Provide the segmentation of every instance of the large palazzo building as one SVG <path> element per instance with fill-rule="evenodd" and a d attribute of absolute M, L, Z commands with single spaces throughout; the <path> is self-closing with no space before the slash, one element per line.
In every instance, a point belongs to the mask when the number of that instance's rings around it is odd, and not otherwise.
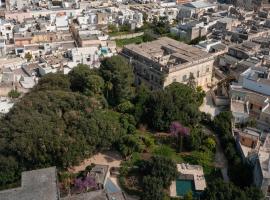
<path fill-rule="evenodd" d="M 134 44 L 128 45 L 123 48 L 123 54 L 129 58 L 134 68 L 135 78 L 136 85 L 144 84 L 148 86 L 152 89 L 161 89 L 174 82 L 187 83 L 192 79 L 192 82 L 197 86 L 205 87 L 210 84 L 211 84 L 213 68 L 214 56 L 207 53 L 198 48 L 166 37 L 162 37 L 157 40 L 150 42 L 139 44 L 138 45 Z"/>

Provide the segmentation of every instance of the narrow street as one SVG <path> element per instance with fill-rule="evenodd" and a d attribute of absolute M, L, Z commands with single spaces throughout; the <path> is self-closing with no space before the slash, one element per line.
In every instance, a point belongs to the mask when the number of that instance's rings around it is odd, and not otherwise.
<path fill-rule="evenodd" d="M 217 144 L 215 145 L 217 145 L 215 157 L 215 164 L 216 168 L 217 168 L 221 169 L 222 175 L 225 182 L 229 182 L 228 171 L 228 163 L 223 151 L 222 147 L 221 146 L 219 138 L 216 135 L 216 140 Z"/>
<path fill-rule="evenodd" d="M 228 171 L 228 163 L 222 148 L 220 142 L 220 141 L 217 135 L 213 133 L 213 131 L 208 128 L 209 127 L 203 126 L 203 131 L 208 135 L 213 135 L 215 136 L 216 144 L 216 149 L 214 165 L 217 168 L 221 170 L 222 175 L 225 182 L 229 182 Z"/>

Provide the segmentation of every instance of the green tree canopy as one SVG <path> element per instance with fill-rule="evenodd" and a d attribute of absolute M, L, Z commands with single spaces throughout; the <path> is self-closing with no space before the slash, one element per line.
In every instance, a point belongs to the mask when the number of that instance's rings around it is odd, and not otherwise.
<path fill-rule="evenodd" d="M 21 97 L 20 96 L 20 92 L 19 92 L 16 90 L 12 89 L 8 94 L 9 97 L 14 99 L 15 98 Z"/>
<path fill-rule="evenodd" d="M 58 73 L 54 74 L 55 73 L 50 73 L 48 74 L 47 74 L 40 79 L 39 82 L 34 89 L 34 90 L 38 91 L 43 90 L 57 90 L 70 91 L 70 86 L 71 86 L 69 78 L 66 75 Z"/>
<path fill-rule="evenodd" d="M 24 96 L 13 108 L 7 115 L 0 119 L 0 156 L 0 185 L 5 183 L 12 182 L 20 175 L 19 171 L 27 170 L 56 165 L 57 167 L 64 168 L 75 164 L 93 153 L 93 152 L 111 148 L 124 135 L 130 132 L 129 124 L 132 120 L 117 112 L 103 108 L 102 103 L 93 97 L 89 97 L 81 94 L 68 91 L 58 90 L 45 90 L 46 87 L 54 89 L 59 87 L 53 87 L 46 82 L 52 77 L 50 74 L 49 78 L 45 77 L 46 81 L 40 82 L 42 86 L 36 86 L 44 89 L 39 91 L 35 90 Z M 66 89 L 68 84 L 58 84 L 61 89 L 62 85 Z"/>
<path fill-rule="evenodd" d="M 143 161 L 140 168 L 143 174 L 150 175 L 154 177 L 160 178 L 163 181 L 161 181 L 164 188 L 168 188 L 170 186 L 171 182 L 171 181 L 175 179 L 178 172 L 177 171 L 176 164 L 174 161 L 169 158 L 161 156 L 152 156 L 150 160 L 148 161 Z"/>
<path fill-rule="evenodd" d="M 160 178 L 149 176 L 145 176 L 143 179 L 143 188 L 142 199 L 145 200 L 163 200 L 164 197 L 164 193 L 162 184 L 162 180 Z"/>
<path fill-rule="evenodd" d="M 69 74 L 68 75 L 70 79 L 72 92 L 73 91 L 78 92 L 91 96 L 90 95 L 101 93 L 102 90 L 104 86 L 104 82 L 102 78 L 98 76 L 97 71 L 96 71 L 92 69 L 91 70 L 89 66 L 83 64 L 79 64 L 77 67 L 73 68 Z"/>
<path fill-rule="evenodd" d="M 99 95 L 103 95 L 104 83 L 104 82 L 103 78 L 97 75 L 91 75 L 87 77 L 86 82 L 86 83 L 84 91 L 85 94 L 90 96 Z"/>
<path fill-rule="evenodd" d="M 201 199 L 204 200 L 262 200 L 263 196 L 260 190 L 252 187 L 253 188 L 247 188 L 244 190 L 237 187 L 231 183 L 226 183 L 222 180 L 218 179 L 208 185 Z"/>
<path fill-rule="evenodd" d="M 185 125 L 193 125 L 197 124 L 200 120 L 200 113 L 199 108 L 201 101 L 202 97 L 200 92 L 198 92 L 190 87 L 186 85 L 179 83 L 173 83 L 161 91 L 155 91 L 151 93 L 149 99 L 148 97 L 145 104 L 143 120 L 144 118 L 148 125 L 152 128 L 156 130 L 167 131 L 172 121 L 179 121 Z"/>
<path fill-rule="evenodd" d="M 31 53 L 29 52 L 25 54 L 25 60 L 26 58 L 28 62 L 31 61 L 32 57 L 33 57 Z"/>
<path fill-rule="evenodd" d="M 144 114 L 148 111 L 145 109 L 145 105 L 148 100 L 149 100 L 150 96 L 150 91 L 146 86 L 142 85 L 140 85 L 137 89 L 135 98 L 133 99 L 134 105 L 134 116 L 137 123 L 139 123 L 141 121 L 146 122 L 147 120 L 142 117 L 146 117 L 146 114 Z"/>
<path fill-rule="evenodd" d="M 128 62 L 126 59 L 121 56 L 113 56 L 102 61 L 100 69 L 100 74 L 103 78 L 105 81 L 105 85 L 109 87 L 105 87 L 106 91 L 105 90 L 105 95 L 109 103 L 114 106 L 119 104 L 126 100 L 130 100 L 133 96 L 133 89 L 132 85 L 134 82 L 134 77 L 132 67 Z"/>
<path fill-rule="evenodd" d="M 15 182 L 18 178 L 18 173 L 19 173 L 18 169 L 19 167 L 17 162 L 14 157 L 10 156 L 8 156 L 0 155 L 0 185 L 3 185 Z"/>
<path fill-rule="evenodd" d="M 231 122 L 232 116 L 231 112 L 222 112 L 214 118 L 214 126 L 218 135 L 220 139 L 221 144 L 224 150 L 225 155 L 229 163 L 228 174 L 230 178 L 231 181 L 238 186 L 242 187 L 243 188 L 247 186 L 250 186 L 252 182 L 252 166 L 246 162 L 243 162 L 239 153 L 237 149 L 235 139 L 232 134 L 231 126 Z"/>

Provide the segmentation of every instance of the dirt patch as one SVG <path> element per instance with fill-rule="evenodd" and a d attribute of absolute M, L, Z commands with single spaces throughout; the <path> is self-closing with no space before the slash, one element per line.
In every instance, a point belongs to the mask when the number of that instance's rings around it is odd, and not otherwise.
<path fill-rule="evenodd" d="M 112 151 L 108 151 L 110 152 L 104 152 L 96 154 L 80 163 L 78 166 L 74 166 L 68 169 L 69 172 L 76 173 L 83 170 L 89 165 L 91 165 L 91 163 L 103 165 L 109 165 L 109 168 L 114 167 L 120 167 L 120 165 L 123 159 L 119 153 Z"/>

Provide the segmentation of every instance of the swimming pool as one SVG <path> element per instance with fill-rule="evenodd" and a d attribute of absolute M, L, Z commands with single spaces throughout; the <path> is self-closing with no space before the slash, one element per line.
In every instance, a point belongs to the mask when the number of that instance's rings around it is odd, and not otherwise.
<path fill-rule="evenodd" d="M 192 191 L 193 195 L 195 195 L 196 194 L 194 185 L 194 181 L 192 180 L 183 180 L 179 179 L 177 180 L 176 181 L 176 192 L 177 196 L 184 196 L 186 194 L 190 191 Z"/>

